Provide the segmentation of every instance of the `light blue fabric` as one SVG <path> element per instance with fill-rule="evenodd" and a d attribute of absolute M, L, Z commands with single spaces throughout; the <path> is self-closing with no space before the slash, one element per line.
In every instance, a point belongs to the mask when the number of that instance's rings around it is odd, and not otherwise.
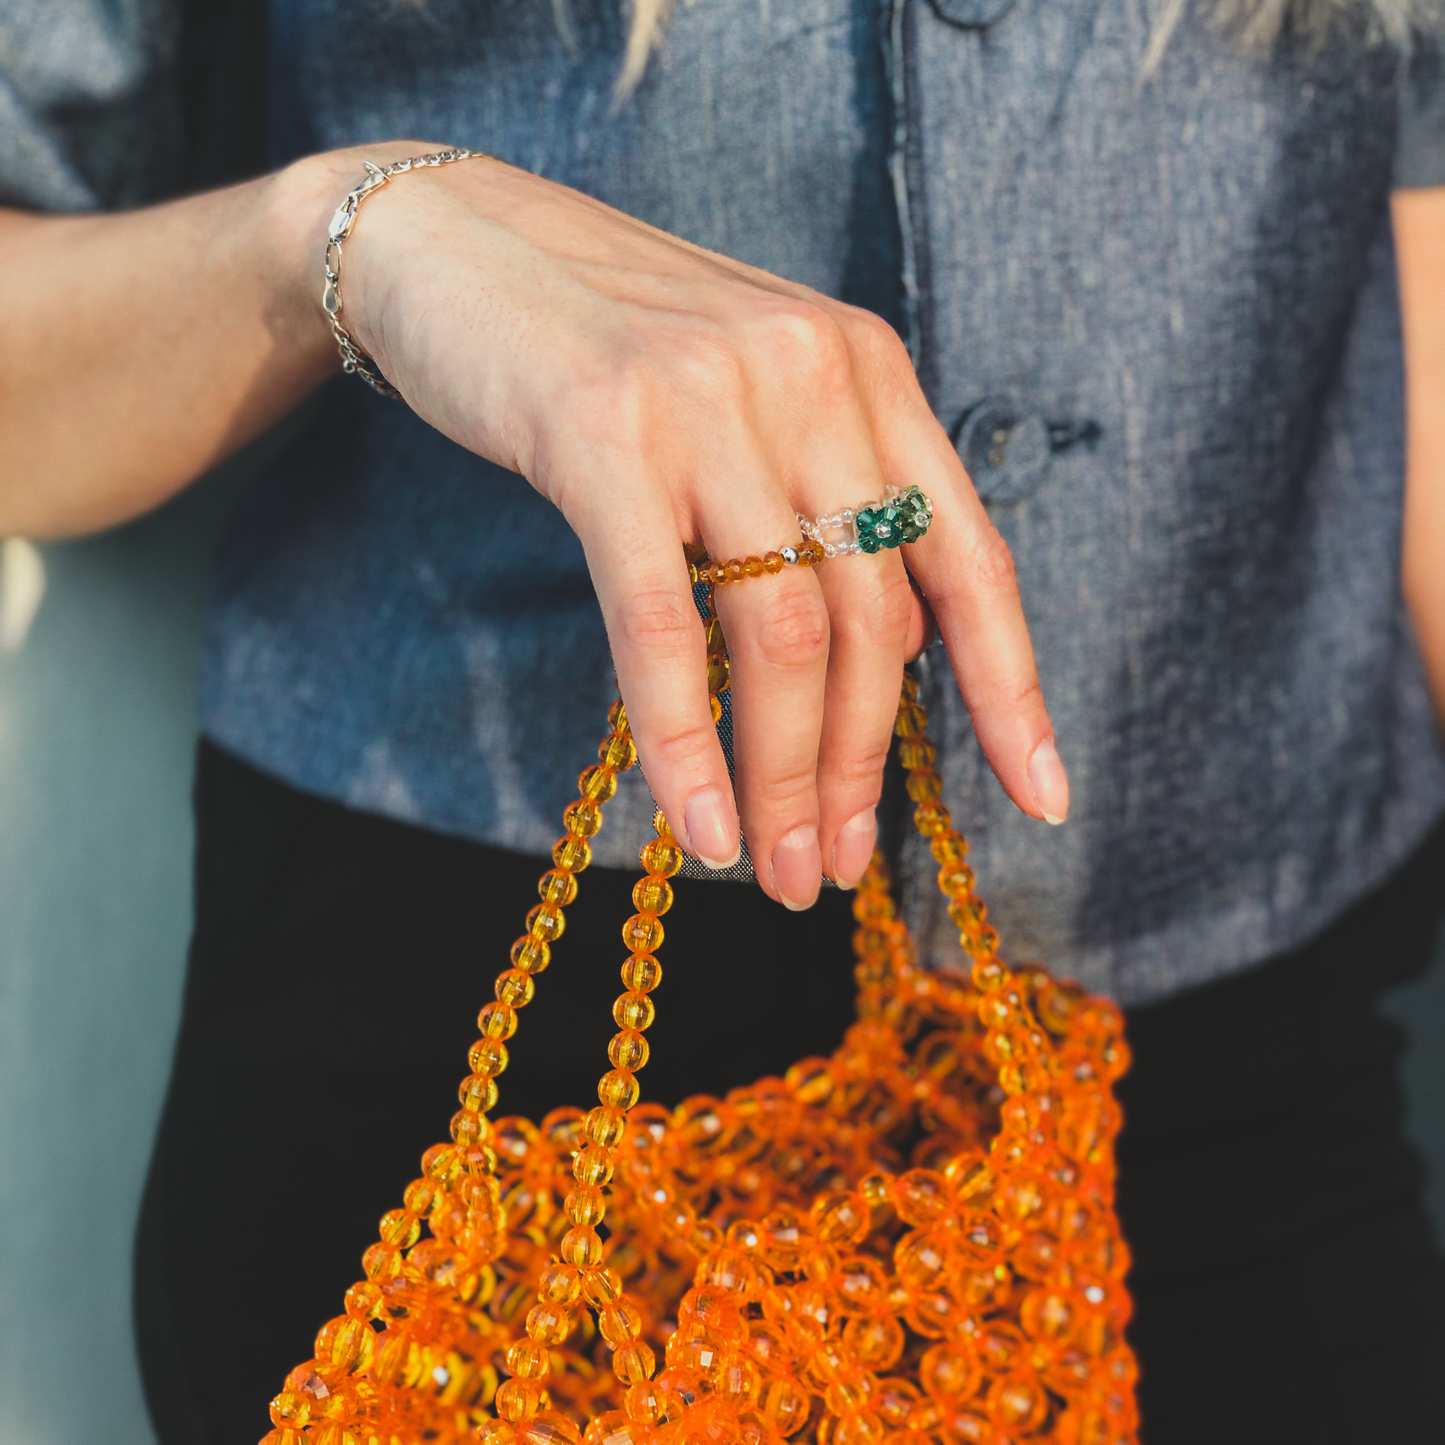
<path fill-rule="evenodd" d="M 1075 799 L 1068 826 L 1053 831 L 1013 811 L 986 770 L 938 656 L 923 667 L 950 795 L 1006 946 L 1137 1003 L 1228 972 L 1303 940 L 1399 863 L 1445 806 L 1445 769 L 1397 590 L 1403 424 L 1397 308 L 1386 202 L 1393 165 L 1402 185 L 1445 183 L 1445 124 L 1429 69 L 1349 39 L 1263 64 L 1243 60 L 1201 22 L 1186 19 L 1151 81 L 1138 76 L 1156 6 L 1140 0 L 934 0 L 700 0 L 674 9 L 664 49 L 627 107 L 608 109 L 623 38 L 614 0 L 576 0 L 574 54 L 541 0 L 430 0 L 423 6 L 274 0 L 276 157 L 401 134 L 489 150 L 707 245 L 896 316 L 912 340 L 926 391 L 1011 545 Z M 209 631 L 202 701 L 215 740 L 303 788 L 358 806 L 525 851 L 546 851 L 576 771 L 589 761 L 613 681 L 580 549 L 557 514 L 519 479 L 480 462 L 354 383 L 334 384 L 304 441 L 254 490 L 230 548 Z M 918 848 L 904 845 L 904 891 L 929 956 L 957 956 Z M 597 843 L 599 862 L 631 862 L 651 805 L 634 774 Z M 35 135 L 55 138 L 32 101 Z"/>

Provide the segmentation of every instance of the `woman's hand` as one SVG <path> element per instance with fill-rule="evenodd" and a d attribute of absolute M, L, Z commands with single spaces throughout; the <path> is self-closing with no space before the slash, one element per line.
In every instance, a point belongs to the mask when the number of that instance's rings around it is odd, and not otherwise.
<path fill-rule="evenodd" d="M 1010 796 L 1032 816 L 1062 818 L 1069 795 L 1038 686 L 1009 556 L 919 390 L 898 337 L 878 318 L 673 238 L 571 191 L 490 160 L 406 172 L 367 201 L 345 246 L 344 321 L 418 412 L 458 442 L 523 475 L 562 510 L 585 544 L 647 780 L 687 849 L 717 866 L 737 855 L 739 818 L 707 705 L 703 635 L 691 600 L 681 543 L 699 539 L 717 559 L 763 553 L 799 539 L 795 514 L 822 515 L 882 497 L 886 484 L 919 484 L 936 506 L 930 534 L 902 552 L 843 558 L 722 589 L 718 602 L 730 645 L 741 817 L 762 887 L 795 908 L 813 901 L 822 871 L 850 885 L 865 868 L 904 657 L 921 645 L 924 615 L 908 573 L 935 614 L 983 747 Z M 404 141 L 315 156 L 256 182 L 131 213 L 59 217 L 0 210 L 0 277 L 5 282 L 6 344 L 0 351 L 0 532 L 54 537 L 111 525 L 157 504 L 288 411 L 339 365 L 319 303 L 326 224 L 369 160 L 383 164 L 438 147 Z"/>
<path fill-rule="evenodd" d="M 926 404 L 898 335 L 877 317 L 661 233 L 576 192 L 488 159 L 405 173 L 366 203 L 345 246 L 344 319 L 356 340 L 420 414 L 457 442 L 524 476 L 560 509 L 583 543 L 606 620 L 619 679 L 648 783 L 687 851 L 718 867 L 738 856 L 738 815 L 708 706 L 703 635 L 690 593 L 682 542 L 698 539 L 716 559 L 763 553 L 800 539 L 795 514 L 822 515 L 883 497 L 886 487 L 919 484 L 935 503 L 929 535 L 904 551 L 845 557 L 720 589 L 717 602 L 731 651 L 739 811 L 762 887 L 792 908 L 812 903 L 823 871 L 846 887 L 859 879 L 875 842 L 874 816 L 905 658 L 922 646 L 924 615 L 909 574 L 934 612 L 983 748 L 1009 795 L 1028 814 L 1058 822 L 1067 810 L 1067 781 L 1054 749 L 1007 549 L 979 503 L 953 447 Z M 362 167 L 330 157 L 338 202 Z"/>

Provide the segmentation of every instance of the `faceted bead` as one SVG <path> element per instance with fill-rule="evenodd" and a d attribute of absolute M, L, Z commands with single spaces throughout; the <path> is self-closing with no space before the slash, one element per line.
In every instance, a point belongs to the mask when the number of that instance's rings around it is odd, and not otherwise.
<path fill-rule="evenodd" d="M 727 656 L 709 655 L 706 664 L 707 685 L 710 692 L 715 694 L 727 691 L 730 681 L 730 663 Z"/>
<path fill-rule="evenodd" d="M 649 875 L 657 877 L 672 877 L 681 869 L 684 855 L 675 842 L 660 838 L 651 841 L 642 848 L 640 857 L 642 865 Z"/>
<path fill-rule="evenodd" d="M 644 1381 L 629 1387 L 626 1393 L 625 1407 L 629 1417 L 644 1425 L 656 1424 L 667 1410 L 667 1393 L 653 1381 Z"/>
<path fill-rule="evenodd" d="M 905 740 L 899 744 L 898 754 L 901 764 L 908 769 L 930 768 L 936 759 L 936 750 L 932 743 L 923 739 Z"/>
<path fill-rule="evenodd" d="M 919 1366 L 920 1383 L 928 1393 L 943 1402 L 957 1402 L 968 1398 L 977 1390 L 982 1378 L 982 1370 L 976 1356 L 956 1343 L 941 1343 L 931 1347 L 924 1353 Z"/>
<path fill-rule="evenodd" d="M 602 821 L 602 809 L 597 803 L 587 800 L 578 800 L 568 805 L 564 812 L 564 825 L 569 834 L 581 838 L 591 837 L 600 829 Z"/>
<path fill-rule="evenodd" d="M 578 890 L 577 880 L 572 873 L 554 869 L 543 874 L 538 885 L 538 892 L 544 904 L 560 907 L 564 907 L 575 900 Z"/>
<path fill-rule="evenodd" d="M 871 1317 L 856 1317 L 848 1320 L 844 1327 L 843 1341 L 861 1365 L 875 1371 L 886 1370 L 896 1364 L 904 1349 L 906 1338 L 902 1325 L 890 1315 L 876 1315 Z"/>
<path fill-rule="evenodd" d="M 623 733 L 630 732 L 630 726 L 625 706 L 621 699 L 616 699 L 609 707 L 607 717 L 611 730 L 616 733 Z"/>
<path fill-rule="evenodd" d="M 637 954 L 627 960 L 622 967 L 622 979 L 628 990 L 638 993 L 649 993 L 657 987 L 662 977 L 662 968 L 655 958 L 647 954 Z"/>
<path fill-rule="evenodd" d="M 664 939 L 664 929 L 659 919 L 649 914 L 639 913 L 632 916 L 622 928 L 622 938 L 629 950 L 635 953 L 654 953 Z"/>
<path fill-rule="evenodd" d="M 515 1445 L 516 1433 L 512 1426 L 501 1420 L 487 1419 L 476 1431 L 476 1445 Z"/>
<path fill-rule="evenodd" d="M 623 1110 L 598 1106 L 591 1110 L 582 1123 L 583 1133 L 592 1144 L 608 1148 L 615 1148 L 626 1132 L 626 1116 Z"/>
<path fill-rule="evenodd" d="M 270 1414 L 273 1424 L 278 1427 L 289 1426 L 298 1431 L 304 1428 L 311 1414 L 311 1398 L 302 1392 L 294 1390 L 284 1390 L 271 1401 Z"/>
<path fill-rule="evenodd" d="M 557 1345 L 562 1343 L 571 1331 L 573 1322 L 569 1311 L 564 1307 L 541 1301 L 529 1311 L 526 1322 L 527 1333 L 534 1342 L 543 1345 Z"/>
<path fill-rule="evenodd" d="M 557 868 L 573 872 L 584 871 L 591 863 L 591 848 L 584 838 L 574 837 L 569 833 L 557 841 L 552 850 L 553 863 Z"/>
<path fill-rule="evenodd" d="M 762 559 L 763 570 L 770 575 L 775 575 L 783 569 L 784 560 L 780 552 L 773 550 L 766 553 Z"/>
<path fill-rule="evenodd" d="M 574 1224 L 585 1226 L 595 1225 L 604 1217 L 606 1210 L 605 1200 L 601 1189 L 594 1186 L 578 1186 L 568 1194 L 564 1207 L 568 1217 Z"/>
<path fill-rule="evenodd" d="M 565 931 L 565 917 L 558 907 L 546 904 L 539 904 L 529 911 L 526 921 L 528 932 L 533 938 L 548 942 L 554 942 Z"/>
<path fill-rule="evenodd" d="M 494 1078 L 488 1075 L 473 1074 L 467 1077 L 459 1087 L 459 1098 L 465 1110 L 473 1112 L 487 1112 L 495 1105 L 498 1095 L 498 1088 Z"/>
<path fill-rule="evenodd" d="M 859 1243 L 868 1233 L 871 1217 L 868 1205 L 859 1195 L 848 1192 L 838 1192 L 821 1196 L 813 1205 L 811 1213 L 814 1228 L 820 1240 L 841 1245 Z"/>
<path fill-rule="evenodd" d="M 593 1306 L 602 1307 L 620 1298 L 623 1288 L 622 1283 L 616 1272 L 607 1266 L 597 1265 L 585 1271 L 582 1285 L 584 1296 Z"/>
<path fill-rule="evenodd" d="M 345 1306 L 347 1314 L 353 1318 L 364 1320 L 369 1319 L 381 1304 L 383 1297 L 382 1287 L 373 1281 L 367 1280 L 352 1285 L 345 1296 Z M 277 1424 L 284 1423 L 278 1420 Z"/>
<path fill-rule="evenodd" d="M 942 779 L 937 773 L 931 770 L 908 773 L 905 786 L 909 797 L 917 803 L 928 801 L 936 801 L 942 794 Z"/>
<path fill-rule="evenodd" d="M 495 992 L 498 1001 L 513 1009 L 529 1004 L 534 995 L 535 985 L 531 975 L 521 970 L 511 969 L 499 975 L 496 981 Z"/>
<path fill-rule="evenodd" d="M 635 1338 L 641 1332 L 641 1317 L 636 1307 L 626 1300 L 619 1300 L 602 1308 L 598 1314 L 598 1328 L 604 1340 L 614 1348 Z"/>
<path fill-rule="evenodd" d="M 606 765 L 598 764 L 584 770 L 578 777 L 578 790 L 583 800 L 604 804 L 615 795 L 617 788 L 616 771 Z"/>
<path fill-rule="evenodd" d="M 900 738 L 924 735 L 929 721 L 927 710 L 917 703 L 900 707 L 895 717 L 894 732 Z"/>
<path fill-rule="evenodd" d="M 482 1034 L 490 1040 L 506 1040 L 515 1034 L 518 1023 L 516 1009 L 508 1005 L 495 1002 L 485 1005 L 478 1015 L 478 1027 Z"/>
<path fill-rule="evenodd" d="M 935 801 L 926 801 L 918 804 L 914 811 L 915 826 L 921 835 L 932 838 L 947 832 L 951 827 L 951 818 L 947 808 Z"/>
<path fill-rule="evenodd" d="M 727 579 L 726 563 L 714 562 L 708 570 L 708 578 L 713 585 L 722 585 Z"/>
<path fill-rule="evenodd" d="M 637 1030 L 624 1029 L 613 1037 L 609 1044 L 608 1055 L 617 1070 L 634 1071 L 646 1066 L 649 1055 L 649 1046 L 644 1036 Z"/>
<path fill-rule="evenodd" d="M 602 1242 L 596 1231 L 588 1227 L 578 1226 L 571 1229 L 564 1235 L 559 1248 L 559 1252 L 563 1260 L 579 1267 L 593 1266 L 600 1262 L 602 1254 Z"/>
<path fill-rule="evenodd" d="M 916 1225 L 929 1225 L 941 1217 L 947 1205 L 947 1182 L 942 1175 L 930 1170 L 919 1169 L 908 1172 L 896 1179 L 893 1190 L 893 1204 L 899 1215 L 905 1222 Z"/>
<path fill-rule="evenodd" d="M 475 1042 L 469 1052 L 469 1062 L 474 1074 L 491 1077 L 504 1072 L 509 1061 L 508 1049 L 499 1039 L 484 1039 Z"/>
<path fill-rule="evenodd" d="M 611 1071 L 603 1076 L 598 1087 L 599 1101 L 606 1106 L 626 1110 L 635 1105 L 640 1093 L 640 1088 L 634 1075 L 629 1071 L 619 1068 Z"/>
<path fill-rule="evenodd" d="M 600 763 L 615 770 L 624 771 L 633 767 L 637 757 L 635 745 L 630 736 L 613 734 L 599 745 L 598 756 Z"/>
<path fill-rule="evenodd" d="M 754 555 L 749 555 L 742 562 L 742 575 L 747 578 L 755 578 L 763 575 L 764 568 L 762 559 Z"/>
<path fill-rule="evenodd" d="M 726 580 L 730 582 L 741 580 L 744 576 L 743 563 L 740 559 L 731 559 L 725 564 L 726 570 Z"/>
<path fill-rule="evenodd" d="M 621 1028 L 644 1030 L 652 1024 L 655 1018 L 655 1007 L 651 1000 L 645 993 L 632 991 L 619 996 L 614 1004 L 613 1013 L 614 1020 Z"/>
<path fill-rule="evenodd" d="M 1043 1422 L 1048 1410 L 1048 1398 L 1043 1388 L 1026 1374 L 1020 1373 L 1002 1376 L 989 1389 L 986 1401 L 990 1416 L 1004 1429 L 1024 1433 L 1034 1430 Z"/>
<path fill-rule="evenodd" d="M 617 1379 L 625 1385 L 634 1385 L 651 1378 L 655 1367 L 655 1356 L 645 1341 L 637 1340 L 617 1348 L 612 1355 L 612 1368 Z"/>
<path fill-rule="evenodd" d="M 665 913 L 671 908 L 673 901 L 673 889 L 663 878 L 653 877 L 644 877 L 635 885 L 632 893 L 633 905 L 642 913 L 660 915 Z"/>
<path fill-rule="evenodd" d="M 620 1411 L 608 1411 L 595 1417 L 589 1424 L 583 1436 L 582 1445 L 644 1445 L 651 1433 Z"/>
<path fill-rule="evenodd" d="M 779 1433 L 785 1437 L 794 1433 L 806 1422 L 810 1408 L 810 1398 L 795 1380 L 785 1377 L 773 1377 L 759 1391 L 758 1404 L 760 1410 Z"/>
<path fill-rule="evenodd" d="M 421 1226 L 420 1220 L 407 1209 L 389 1211 L 381 1220 L 379 1226 L 379 1234 L 382 1242 L 404 1250 L 410 1248 L 419 1238 Z"/>
<path fill-rule="evenodd" d="M 451 1122 L 451 1136 L 455 1142 L 464 1147 L 481 1141 L 485 1136 L 487 1122 L 480 1112 L 463 1108 L 454 1115 Z M 488 1081 L 494 1090 L 496 1085 L 492 1081 Z"/>
<path fill-rule="evenodd" d="M 975 877 L 972 869 L 965 864 L 946 865 L 938 874 L 938 887 L 947 896 L 954 899 L 966 897 L 971 893 L 975 883 Z"/>
<path fill-rule="evenodd" d="M 495 1401 L 499 1415 L 506 1421 L 516 1424 L 537 1411 L 540 1406 L 543 1392 L 542 1387 L 530 1378 L 512 1378 L 502 1382 L 497 1389 Z"/>
<path fill-rule="evenodd" d="M 573 1164 L 573 1175 L 577 1182 L 588 1185 L 603 1185 L 611 1179 L 614 1167 L 613 1155 L 610 1149 L 589 1145 L 578 1152 Z"/>
<path fill-rule="evenodd" d="M 509 1347 L 506 1359 L 508 1370 L 516 1377 L 527 1380 L 539 1380 L 545 1378 L 550 1370 L 549 1352 L 546 1347 L 530 1339 L 517 1340 Z"/>
<path fill-rule="evenodd" d="M 510 960 L 513 967 L 529 973 L 541 973 L 550 963 L 550 944 L 527 933 L 514 942 L 510 951 Z"/>

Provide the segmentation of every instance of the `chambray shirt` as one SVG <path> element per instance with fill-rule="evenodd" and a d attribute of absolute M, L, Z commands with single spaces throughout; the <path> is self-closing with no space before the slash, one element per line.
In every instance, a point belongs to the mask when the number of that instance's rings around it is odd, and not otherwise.
<path fill-rule="evenodd" d="M 1445 809 L 1445 768 L 1398 590 L 1403 444 L 1401 352 L 1387 196 L 1391 184 L 1445 183 L 1440 86 L 1388 49 L 1348 40 L 1250 62 L 1202 23 L 1184 23 L 1152 79 L 1139 72 L 1159 4 L 1133 0 L 776 0 L 697 0 L 676 8 L 639 92 L 618 109 L 609 100 L 624 43 L 617 0 L 571 0 L 569 38 L 545 0 L 272 0 L 272 134 L 277 162 L 316 149 L 407 135 L 486 150 L 717 250 L 882 312 L 908 336 L 925 390 L 1011 548 L 1074 801 L 1068 825 L 1054 830 L 1018 814 L 989 774 L 937 648 L 920 665 L 948 792 L 1005 947 L 1135 1003 L 1225 974 L 1301 942 L 1395 869 Z M 302 788 L 352 806 L 530 853 L 546 852 L 616 687 L 581 547 L 550 503 L 351 380 L 328 385 L 304 435 L 247 496 L 226 551 L 205 643 L 204 728 L 218 743 Z M 0 199 L 55 209 L 130 202 L 160 188 L 175 152 L 172 25 L 161 0 L 11 0 L 0 17 Z M 926 957 L 958 957 L 924 849 L 898 838 L 903 891 Z M 602 863 L 631 863 L 652 809 L 642 776 L 628 775 L 595 852 Z"/>

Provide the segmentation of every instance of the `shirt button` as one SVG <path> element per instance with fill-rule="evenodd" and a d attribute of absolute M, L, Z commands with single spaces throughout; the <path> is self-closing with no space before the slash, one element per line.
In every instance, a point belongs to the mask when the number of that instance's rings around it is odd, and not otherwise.
<path fill-rule="evenodd" d="M 1016 0 L 932 0 L 933 7 L 940 17 L 953 24 L 963 28 L 983 28 L 997 23 L 1012 7 Z"/>
<path fill-rule="evenodd" d="M 980 497 L 987 502 L 1013 502 L 1030 495 L 1042 483 L 1049 469 L 1053 449 L 1048 426 L 1040 415 L 1028 411 L 1011 397 L 998 396 L 986 398 L 968 410 L 955 432 L 954 443 Z"/>

